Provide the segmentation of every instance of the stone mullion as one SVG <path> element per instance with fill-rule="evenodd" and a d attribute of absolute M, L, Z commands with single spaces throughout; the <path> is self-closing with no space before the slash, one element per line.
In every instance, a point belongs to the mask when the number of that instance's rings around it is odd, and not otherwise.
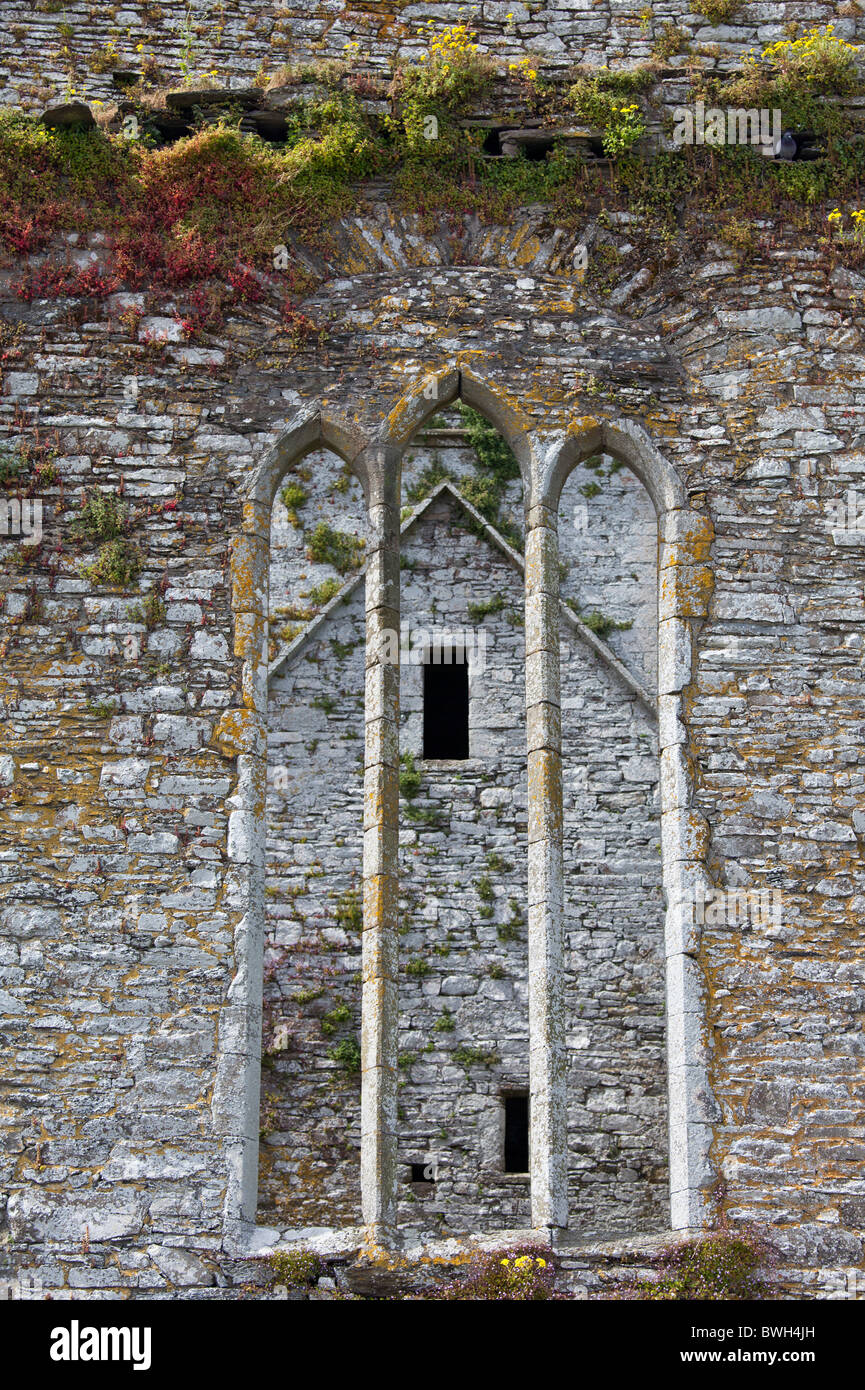
<path fill-rule="evenodd" d="M 563 834 L 557 518 L 549 508 L 537 505 L 529 512 L 526 541 L 526 690 L 528 773 L 528 939 L 530 1075 L 530 1160 L 532 1227 L 551 1231 L 567 1225 L 566 1093 L 564 1035 L 563 929 Z"/>
<path fill-rule="evenodd" d="M 398 863 L 398 735 L 399 689 L 398 646 L 399 622 L 399 525 L 398 490 L 380 455 L 367 464 L 370 485 L 367 553 L 363 892 L 361 1172 L 363 1215 L 370 1240 L 384 1242 L 395 1225 L 395 1180 L 398 995 L 397 989 Z M 388 634 L 397 634 L 397 641 L 388 640 Z"/>
<path fill-rule="evenodd" d="M 242 705 L 225 710 L 214 729 L 213 743 L 227 759 L 235 759 L 237 773 L 228 822 L 227 861 L 223 901 L 239 913 L 234 933 L 235 971 L 219 1020 L 219 1059 L 212 1100 L 213 1122 L 225 1138 L 228 1182 L 226 1202 L 227 1235 L 234 1236 L 238 1222 L 253 1222 L 256 1212 L 260 1121 L 259 1109 L 261 1062 L 262 987 L 266 845 L 267 598 L 270 512 L 262 503 L 245 505 L 243 533 L 233 539 L 231 550 L 232 606 L 234 617 L 234 656 L 242 660 Z"/>

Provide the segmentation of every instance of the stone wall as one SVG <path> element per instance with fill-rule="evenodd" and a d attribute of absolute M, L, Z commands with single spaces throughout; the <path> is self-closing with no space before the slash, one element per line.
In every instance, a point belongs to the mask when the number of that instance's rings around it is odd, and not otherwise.
<path fill-rule="evenodd" d="M 712 1087 L 673 1097 L 708 1141 L 694 1192 L 723 1176 L 730 1218 L 753 1217 L 771 1229 L 794 1279 L 814 1290 L 820 1269 L 862 1266 L 862 709 L 863 573 L 857 530 L 836 523 L 863 478 L 862 276 L 781 226 L 744 268 L 723 241 L 683 245 L 615 305 L 569 270 L 568 244 L 535 208 L 510 227 L 483 234 L 467 218 L 455 265 L 453 227 L 429 235 L 381 199 L 362 223 L 339 228 L 332 273 L 308 305 L 331 316 L 326 352 L 273 339 L 271 320 L 250 307 L 201 347 L 180 340 L 170 295 L 140 296 L 145 319 L 133 329 L 119 319 L 130 297 L 23 302 L 11 287 L 22 265 L 2 270 L 2 435 L 56 442 L 58 478 L 43 489 L 46 546 L 30 558 L 3 538 L 3 635 L 2 1082 L 4 1259 L 40 1275 L 59 1297 L 90 1291 L 219 1290 L 239 1233 L 227 1221 L 247 1134 L 235 1005 L 249 983 L 249 862 L 239 785 L 264 756 L 244 722 L 243 657 L 249 650 L 243 504 L 256 473 L 287 435 L 341 446 L 350 459 L 384 438 L 397 451 L 435 408 L 419 391 L 427 378 L 480 403 L 519 448 L 534 485 L 552 453 L 583 439 L 588 458 L 644 436 L 680 482 L 682 531 L 663 536 L 658 627 L 671 638 L 658 674 L 658 694 L 676 707 L 659 725 L 663 789 L 683 839 L 661 826 L 666 852 L 693 855 L 718 887 L 778 892 L 781 919 L 758 922 L 716 914 L 693 935 L 665 941 L 670 971 L 705 987 L 703 1011 L 679 1010 L 707 1049 Z M 625 1095 L 610 1090 L 591 1144 L 620 1136 L 612 1182 L 624 1221 L 661 1223 L 658 942 L 660 861 L 651 857 L 652 727 L 630 685 L 586 666 L 597 693 L 574 713 L 579 754 L 609 821 L 616 876 L 605 876 L 602 929 L 570 928 L 580 973 L 589 950 L 610 991 L 591 995 L 635 1046 Z M 107 590 L 84 575 L 70 533 L 84 486 L 123 491 L 145 562 L 136 588 Z M 317 849 L 285 853 L 288 831 L 275 821 L 272 869 L 291 885 L 303 881 Z M 616 618 L 647 608 L 628 557 L 605 611 Z M 594 229 L 622 250 L 612 293 L 637 273 L 626 224 Z M 164 579 L 165 615 L 149 628 L 135 606 Z M 354 848 L 325 892 L 348 892 L 357 860 Z M 596 603 L 594 580 L 568 577 L 582 612 Z M 637 667 L 636 626 L 608 638 Z M 569 665 L 588 661 L 562 624 Z M 632 1169 L 627 1150 L 645 1131 L 646 1150 Z M 331 955 L 348 972 L 352 938 Z M 425 1145 L 429 1127 L 416 1118 L 411 1133 Z M 100 240 L 74 250 L 98 260 Z M 431 1009 L 422 988 L 403 997 Z"/>
<path fill-rule="evenodd" d="M 503 1095 L 528 1088 L 525 837 L 526 801 L 522 576 L 511 561 L 472 531 L 472 518 L 449 493 L 427 506 L 404 533 L 402 619 L 417 651 L 423 634 L 479 632 L 483 641 L 470 660 L 470 760 L 447 765 L 422 759 L 422 665 L 405 664 L 401 678 L 402 748 L 421 772 L 420 786 L 404 799 L 401 839 L 400 1224 L 422 1238 L 527 1225 L 527 1179 L 503 1173 Z M 357 734 L 361 726 L 363 585 L 291 655 L 271 681 L 269 728 L 271 795 L 267 904 L 269 919 L 259 1222 L 291 1228 L 358 1225 L 358 1085 L 328 1053 L 359 1031 L 359 941 L 360 789 Z M 667 1223 L 663 963 L 654 796 L 658 752 L 651 718 L 578 637 L 564 643 L 568 945 L 567 950 L 572 1228 L 581 1235 L 663 1228 Z M 621 590 L 620 557 L 641 520 L 649 556 L 633 548 L 650 609 L 657 583 L 645 493 L 633 477 L 612 470 L 604 488 L 583 482 L 593 513 L 562 534 L 570 575 L 590 571 L 594 602 L 605 610 Z M 474 475 L 473 453 L 443 430 L 409 452 L 405 487 L 435 461 L 458 479 Z M 323 513 L 345 526 L 345 514 L 332 512 L 334 467 L 320 457 L 302 511 L 308 527 Z M 285 598 L 286 556 L 297 556 L 297 529 L 286 525 L 276 502 L 270 590 Z M 294 559 L 298 597 L 325 575 L 303 558 Z M 435 1167 L 435 1184 L 410 1182 L 412 1164 Z M 650 668 L 657 619 L 641 631 Z M 470 604 L 496 606 L 479 620 Z"/>
<path fill-rule="evenodd" d="M 390 71 L 398 57 L 416 57 L 424 50 L 428 23 L 439 29 L 469 21 L 478 33 L 481 50 L 512 62 L 529 55 L 550 68 L 566 68 L 576 63 L 630 67 L 656 56 L 667 26 L 674 26 L 681 52 L 663 53 L 671 67 L 684 66 L 695 52 L 705 64 L 722 68 L 736 65 L 749 50 L 782 39 L 787 25 L 813 26 L 833 23 L 839 36 L 854 41 L 863 39 L 863 19 L 852 5 L 825 0 L 743 3 L 727 23 L 713 26 L 684 0 L 644 6 L 625 0 L 602 0 L 602 4 L 549 4 L 494 0 L 464 7 L 456 3 L 377 5 L 276 5 L 260 0 L 244 6 L 242 13 L 227 4 L 165 0 L 161 4 L 128 3 L 120 7 L 74 3 L 60 7 L 47 0 L 34 7 L 22 0 L 9 0 L 3 11 L 9 40 L 0 65 L 0 99 L 12 106 L 38 104 L 61 97 L 70 87 L 86 97 L 110 101 L 118 95 L 111 71 L 138 73 L 149 58 L 169 82 L 178 82 L 184 67 L 193 78 L 215 73 L 219 80 L 241 87 L 286 65 L 350 59 L 378 71 Z M 184 19 L 190 8 L 194 19 L 188 37 Z"/>

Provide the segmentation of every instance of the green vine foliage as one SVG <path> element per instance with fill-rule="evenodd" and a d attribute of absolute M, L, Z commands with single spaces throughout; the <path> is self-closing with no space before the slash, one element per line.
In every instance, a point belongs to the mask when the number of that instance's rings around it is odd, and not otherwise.
<path fill-rule="evenodd" d="M 831 24 L 823 33 L 813 30 L 798 39 L 784 40 L 769 46 L 759 55 L 749 55 L 740 72 L 727 79 L 707 78 L 697 83 L 697 92 L 721 107 L 780 110 L 784 126 L 795 129 L 808 129 L 819 135 L 842 137 L 851 132 L 850 115 L 831 98 L 853 95 L 860 85 L 857 73 L 855 48 L 834 36 Z"/>
<path fill-rule="evenodd" d="M 94 488 L 87 493 L 80 512 L 71 525 L 73 533 L 84 541 L 101 542 L 113 540 L 120 536 L 128 529 L 128 509 L 115 494 Z"/>
<path fill-rule="evenodd" d="M 481 467 L 503 487 L 508 482 L 520 478 L 519 464 L 510 447 L 495 428 L 481 414 L 470 407 L 460 403 L 459 409 L 470 446 L 474 449 Z"/>
<path fill-rule="evenodd" d="M 362 566 L 365 542 L 350 533 L 337 531 L 324 522 L 320 522 L 312 533 L 307 536 L 307 555 L 313 562 L 331 564 L 340 574 L 344 575 Z"/>
<path fill-rule="evenodd" d="M 510 447 L 494 427 L 478 412 L 460 402 L 458 407 L 469 442 L 477 458 L 480 471 L 475 476 L 460 480 L 458 486 L 463 497 L 470 503 L 518 549 L 522 547 L 522 536 L 509 517 L 501 515 L 501 506 L 508 483 L 520 478 L 519 464 Z"/>
<path fill-rule="evenodd" d="M 328 1272 L 326 1262 L 316 1253 L 303 1247 L 274 1253 L 267 1260 L 267 1286 L 272 1289 L 279 1284 L 291 1289 L 300 1289 L 314 1285 L 317 1279 Z"/>
<path fill-rule="evenodd" d="M 645 66 L 621 73 L 602 69 L 593 73 L 582 71 L 568 93 L 568 101 L 574 112 L 591 127 L 604 128 L 614 124 L 626 97 L 644 93 L 654 85 L 656 74 L 650 66 Z"/>
<path fill-rule="evenodd" d="M 696 12 L 704 16 L 714 26 L 726 24 L 733 19 L 741 7 L 741 0 L 694 0 L 694 8 Z"/>
<path fill-rule="evenodd" d="M 123 538 L 110 541 L 101 546 L 96 559 L 91 565 L 84 568 L 82 572 L 93 584 L 121 588 L 130 588 L 136 583 L 141 572 L 143 560 L 140 550 L 131 542 Z"/>

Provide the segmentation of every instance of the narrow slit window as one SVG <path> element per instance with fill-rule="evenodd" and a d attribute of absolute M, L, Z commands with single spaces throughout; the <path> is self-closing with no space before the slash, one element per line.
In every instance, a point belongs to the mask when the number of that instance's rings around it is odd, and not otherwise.
<path fill-rule="evenodd" d="M 504 1166 L 505 1172 L 524 1174 L 529 1171 L 529 1095 L 525 1093 L 504 1097 L 505 1115 Z"/>
<path fill-rule="evenodd" d="M 469 697 L 468 666 L 463 649 L 458 648 L 438 655 L 452 656 L 452 661 L 429 660 L 424 664 L 423 695 L 423 755 L 425 759 L 466 760 L 469 756 Z"/>

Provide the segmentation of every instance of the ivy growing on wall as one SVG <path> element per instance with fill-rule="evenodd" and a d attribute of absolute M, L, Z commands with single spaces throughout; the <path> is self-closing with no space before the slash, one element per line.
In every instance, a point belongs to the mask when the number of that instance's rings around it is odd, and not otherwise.
<path fill-rule="evenodd" d="M 315 283 L 303 245 L 327 257 L 329 227 L 362 204 L 367 179 L 389 177 L 393 199 L 428 223 L 469 214 L 491 223 L 509 221 L 520 206 L 543 203 L 556 225 L 577 230 L 590 214 L 621 208 L 635 213 L 634 234 L 647 255 L 662 253 L 676 225 L 698 232 L 731 221 L 789 218 L 801 232 L 817 233 L 853 264 L 864 254 L 860 238 L 828 240 L 824 202 L 858 199 L 865 168 L 864 142 L 847 139 L 855 123 L 843 100 L 861 91 L 853 47 L 835 36 L 831 26 L 770 45 L 730 75 L 705 75 L 696 63 L 688 68 L 693 95 L 726 107 L 781 109 L 784 126 L 812 131 L 826 140 L 825 157 L 811 162 L 767 161 L 752 147 L 687 148 L 642 158 L 640 141 L 656 97 L 657 67 L 651 64 L 626 72 L 576 70 L 567 88 L 520 63 L 510 75 L 497 73 L 466 25 L 429 33 L 427 50 L 417 62 L 399 64 L 387 91 L 391 107 L 385 115 L 364 99 L 362 78 L 346 64 L 318 72 L 312 88 L 292 73 L 282 78 L 297 84 L 297 100 L 287 105 L 286 143 L 277 147 L 240 130 L 241 112 L 226 104 L 200 108 L 192 134 L 160 149 L 121 132 L 119 118 L 89 130 L 49 129 L 34 117 L 9 110 L 0 113 L 0 248 L 7 258 L 49 253 L 16 282 L 21 298 L 103 298 L 120 288 L 170 290 L 185 337 L 217 331 L 228 317 L 264 300 L 278 309 L 278 324 L 295 345 L 318 331 L 297 304 Z M 493 88 L 504 76 L 551 128 L 576 118 L 600 130 L 613 167 L 597 166 L 559 142 L 543 160 L 482 158 L 483 131 L 465 118 L 490 106 Z M 102 264 L 81 268 L 51 252 L 57 233 L 101 231 L 110 239 Z M 491 466 L 476 504 L 491 511 L 499 474 Z M 165 92 L 155 91 L 141 108 L 142 134 Z M 741 255 L 754 254 L 740 236 Z"/>

